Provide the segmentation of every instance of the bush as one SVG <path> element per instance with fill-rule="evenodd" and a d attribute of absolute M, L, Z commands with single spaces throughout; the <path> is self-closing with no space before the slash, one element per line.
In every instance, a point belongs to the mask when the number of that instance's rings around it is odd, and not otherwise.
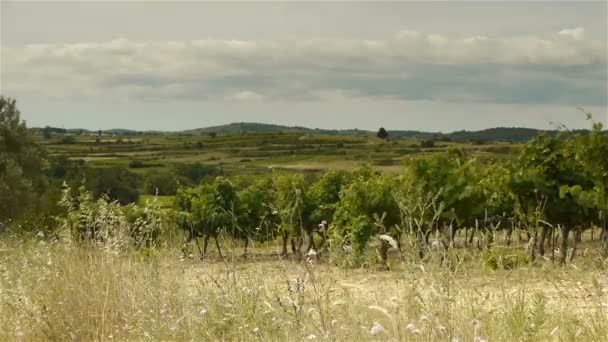
<path fill-rule="evenodd" d="M 152 172 L 147 174 L 144 180 L 144 185 L 143 187 L 146 194 L 154 195 L 165 196 L 175 195 L 178 187 L 177 176 L 170 172 Z"/>
<path fill-rule="evenodd" d="M 87 170 L 86 179 L 86 186 L 95 198 L 99 198 L 106 194 L 110 200 L 115 200 L 122 204 L 138 203 L 139 197 L 139 193 L 137 189 L 140 181 L 138 175 L 128 171 L 126 168 L 115 167 L 113 168 L 105 168 L 91 169 Z"/>
<path fill-rule="evenodd" d="M 434 148 L 435 146 L 435 141 L 430 139 L 428 140 L 424 140 L 421 142 L 420 143 L 420 147 L 425 148 Z"/>
<path fill-rule="evenodd" d="M 76 138 L 74 136 L 70 135 L 65 135 L 60 139 L 60 143 L 63 144 L 76 144 L 77 142 Z"/>
<path fill-rule="evenodd" d="M 129 167 L 132 168 L 144 168 L 148 166 L 142 161 L 138 160 L 137 160 L 131 160 L 129 164 Z"/>
<path fill-rule="evenodd" d="M 214 166 L 203 165 L 202 163 L 198 162 L 197 163 L 185 164 L 180 164 L 176 165 L 174 171 L 177 176 L 184 177 L 196 184 L 200 183 L 204 178 L 216 176 L 220 174 L 220 170 Z"/>

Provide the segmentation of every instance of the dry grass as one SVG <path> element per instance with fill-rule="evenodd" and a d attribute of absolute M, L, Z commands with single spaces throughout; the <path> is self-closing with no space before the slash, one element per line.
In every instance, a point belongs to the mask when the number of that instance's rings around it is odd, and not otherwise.
<path fill-rule="evenodd" d="M 80 341 L 137 340 L 242 340 L 321 340 L 356 341 L 360 340 L 441 341 L 533 341 L 608 340 L 608 280 L 602 271 L 584 268 L 585 263 L 562 267 L 539 265 L 508 271 L 485 271 L 474 261 L 454 267 L 442 267 L 432 262 L 421 264 L 406 261 L 388 272 L 368 269 L 347 270 L 321 263 L 282 261 L 267 257 L 261 260 L 200 262 L 181 258 L 175 248 L 162 248 L 146 255 L 134 252 L 124 255 L 117 255 L 89 246 L 76 247 L 57 243 L 3 240 L 0 247 L 0 341 L 75 340 Z"/>

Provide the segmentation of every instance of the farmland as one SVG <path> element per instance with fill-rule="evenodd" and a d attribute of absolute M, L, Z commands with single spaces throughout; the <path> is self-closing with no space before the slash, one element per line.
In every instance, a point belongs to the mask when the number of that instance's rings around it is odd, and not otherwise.
<path fill-rule="evenodd" d="M 422 341 L 605 340 L 607 336 L 608 285 L 605 275 L 608 234 L 603 213 L 606 205 L 605 151 L 608 141 L 602 126 L 589 117 L 591 130 L 541 134 L 526 142 L 456 140 L 435 136 L 381 138 L 372 132 L 349 134 L 295 131 L 243 132 L 120 133 L 60 132 L 45 134 L 43 130 L 25 130 L 6 124 L 9 140 L 22 144 L 7 154 L 26 164 L 42 166 L 8 174 L 40 181 L 4 183 L 16 195 L 4 200 L 2 230 L 0 240 L 0 315 L 0 340 L 418 340 Z M 12 113 L 14 102 L 3 102 L 5 112 Z"/>

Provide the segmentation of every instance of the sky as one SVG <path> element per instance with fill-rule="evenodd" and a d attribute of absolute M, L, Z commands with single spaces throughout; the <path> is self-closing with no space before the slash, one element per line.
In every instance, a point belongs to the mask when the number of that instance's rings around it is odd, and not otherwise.
<path fill-rule="evenodd" d="M 529 127 L 545 129 L 563 125 L 574 129 L 590 126 L 578 108 L 593 113 L 597 120 L 608 121 L 607 2 L 524 1 L 374 2 L 182 2 L 44 1 L 30 2 L 1 0 L 0 5 L 0 94 L 15 98 L 28 125 L 97 129 L 124 128 L 143 130 L 181 130 L 238 122 L 258 122 L 319 128 L 400 129 L 432 131 L 476 130 L 493 127 Z"/>

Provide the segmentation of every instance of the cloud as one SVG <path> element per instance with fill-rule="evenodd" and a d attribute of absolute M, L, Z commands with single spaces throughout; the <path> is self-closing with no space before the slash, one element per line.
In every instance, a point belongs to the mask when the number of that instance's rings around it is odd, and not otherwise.
<path fill-rule="evenodd" d="M 187 41 L 136 41 L 118 39 L 107 42 L 84 42 L 76 44 L 51 44 L 2 47 L 2 80 L 6 95 L 32 94 L 50 98 L 104 98 L 122 100 L 190 100 L 223 99 L 227 101 L 271 101 L 275 100 L 320 101 L 337 97 L 354 97 L 487 103 L 546 103 L 578 106 L 606 104 L 606 43 L 586 38 L 583 28 L 564 29 L 554 34 L 505 37 L 489 37 L 482 35 L 457 38 L 408 30 L 404 30 L 382 40 L 344 39 L 304 39 L 247 41 L 210 39 Z"/>
<path fill-rule="evenodd" d="M 242 91 L 234 94 L 229 97 L 229 99 L 231 99 L 241 101 L 258 101 L 264 99 L 264 96 L 256 92 L 250 91 Z"/>

